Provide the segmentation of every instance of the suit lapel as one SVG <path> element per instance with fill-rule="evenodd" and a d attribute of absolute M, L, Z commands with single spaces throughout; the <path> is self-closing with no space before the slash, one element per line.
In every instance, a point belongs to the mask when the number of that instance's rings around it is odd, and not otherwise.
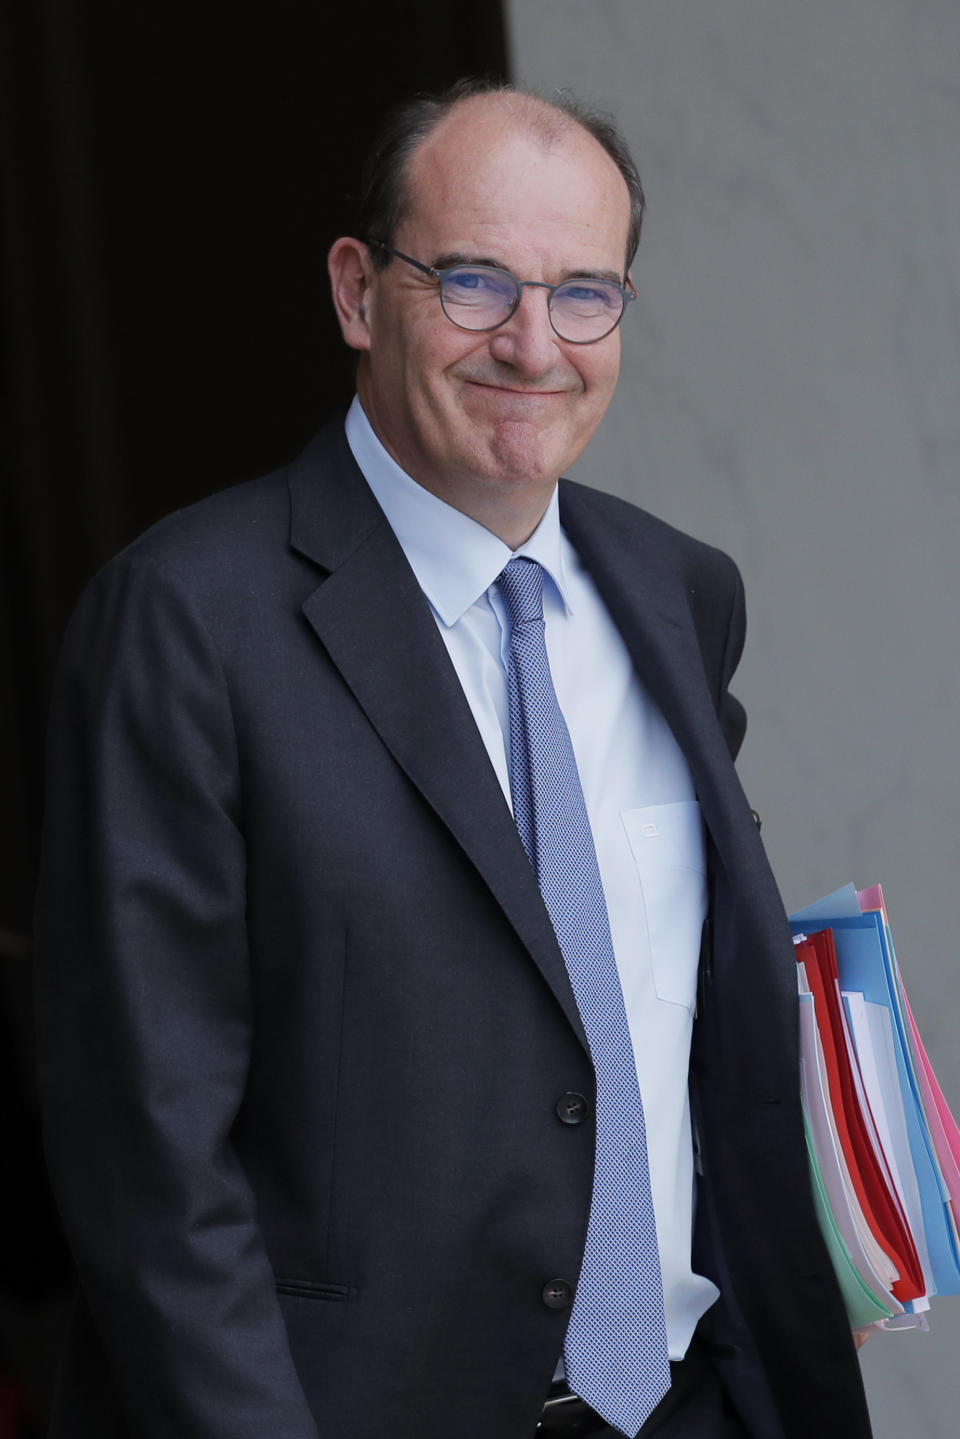
<path fill-rule="evenodd" d="M 638 511 L 624 511 L 634 522 L 626 525 L 597 510 L 596 498 L 582 487 L 561 481 L 561 522 L 588 569 L 621 634 L 646 689 L 661 710 L 687 760 L 707 827 L 721 852 L 733 814 L 748 812 L 717 718 L 683 582 L 674 559 L 650 539 L 645 517 Z"/>
<path fill-rule="evenodd" d="M 303 606 L 303 612 L 383 743 L 474 864 L 532 957 L 584 1046 L 585 1039 L 564 962 L 531 868 L 467 702 L 431 612 L 399 544 L 367 486 L 338 425 L 324 430 L 290 470 L 291 544 L 328 572 Z"/>

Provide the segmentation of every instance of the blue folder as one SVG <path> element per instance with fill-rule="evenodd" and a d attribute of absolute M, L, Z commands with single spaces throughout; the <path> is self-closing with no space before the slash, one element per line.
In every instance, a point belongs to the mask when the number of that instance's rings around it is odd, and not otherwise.
<path fill-rule="evenodd" d="M 868 1001 L 886 1006 L 891 1015 L 899 1081 L 904 1103 L 910 1148 L 919 1188 L 926 1241 L 937 1294 L 960 1294 L 960 1253 L 948 1205 L 950 1198 L 927 1125 L 898 983 L 896 962 L 880 912 L 852 913 L 857 901 L 853 885 L 790 917 L 793 934 L 814 933 L 829 927 L 833 932 L 841 989 L 862 992 Z"/>

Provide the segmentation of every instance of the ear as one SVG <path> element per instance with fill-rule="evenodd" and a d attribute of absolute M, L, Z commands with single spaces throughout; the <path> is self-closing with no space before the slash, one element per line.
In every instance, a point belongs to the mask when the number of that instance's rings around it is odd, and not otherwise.
<path fill-rule="evenodd" d="M 328 269 L 334 306 L 346 345 L 364 352 L 370 349 L 371 340 L 367 314 L 368 294 L 374 275 L 367 244 L 351 237 L 341 237 L 332 245 L 328 258 Z"/>

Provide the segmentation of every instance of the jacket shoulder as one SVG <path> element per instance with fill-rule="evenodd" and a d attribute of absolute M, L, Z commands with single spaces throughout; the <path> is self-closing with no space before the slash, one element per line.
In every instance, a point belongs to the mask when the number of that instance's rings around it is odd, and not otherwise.
<path fill-rule="evenodd" d="M 284 574 L 300 583 L 306 572 L 315 577 L 316 565 L 348 549 L 382 517 L 347 447 L 342 417 L 333 417 L 298 456 L 264 476 L 222 490 L 174 512 L 157 522 L 110 561 L 104 570 L 149 568 L 200 592 L 231 584 L 234 594 L 279 581 Z"/>
<path fill-rule="evenodd" d="M 106 567 L 146 564 L 177 573 L 227 568 L 240 575 L 240 567 L 255 552 L 276 541 L 284 542 L 289 532 L 290 512 L 287 479 L 288 467 L 284 466 L 265 476 L 226 488 L 169 514 L 142 533 L 111 560 Z"/>
<path fill-rule="evenodd" d="M 581 483 L 565 479 L 561 483 L 561 514 L 572 512 L 581 523 L 594 523 L 605 527 L 639 555 L 655 555 L 675 574 L 694 583 L 708 582 L 724 589 L 737 589 L 740 583 L 739 571 L 735 563 L 724 551 L 681 530 L 633 503 Z"/>

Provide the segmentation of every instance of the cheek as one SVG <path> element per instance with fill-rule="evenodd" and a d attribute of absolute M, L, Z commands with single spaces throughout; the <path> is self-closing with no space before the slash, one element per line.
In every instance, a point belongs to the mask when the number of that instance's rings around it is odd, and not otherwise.
<path fill-rule="evenodd" d="M 410 357 L 411 365 L 408 375 L 409 386 L 426 394 L 431 408 L 462 424 L 466 419 L 463 408 L 462 387 L 466 376 L 484 363 L 485 341 L 459 330 L 448 322 L 444 322 L 444 327 L 422 337 L 422 342 Z"/>
<path fill-rule="evenodd" d="M 593 400 L 595 405 L 605 408 L 613 394 L 618 380 L 620 367 L 620 348 L 618 342 L 611 354 L 600 354 L 591 358 L 591 362 L 581 369 L 587 393 Z"/>
<path fill-rule="evenodd" d="M 605 391 L 611 391 L 616 385 L 619 375 L 621 360 L 621 340 L 619 328 L 604 340 L 600 342 L 595 360 L 598 383 Z"/>

